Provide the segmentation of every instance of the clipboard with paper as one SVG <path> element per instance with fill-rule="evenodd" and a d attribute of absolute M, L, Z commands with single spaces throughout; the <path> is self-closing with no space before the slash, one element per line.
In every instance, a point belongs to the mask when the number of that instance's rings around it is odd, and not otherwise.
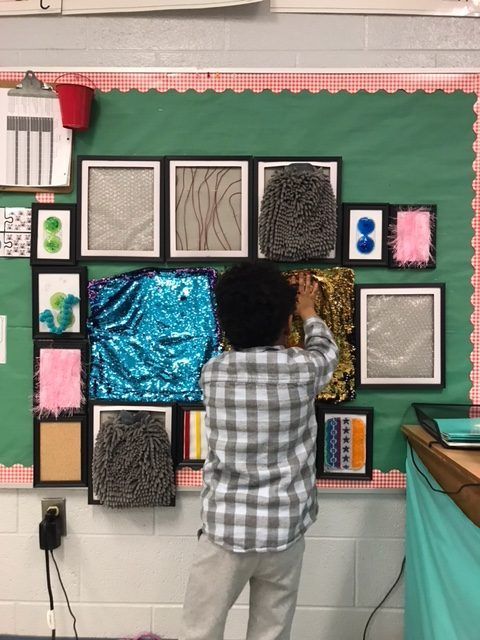
<path fill-rule="evenodd" d="M 28 71 L 21 84 L 12 89 L 0 88 L 0 189 L 17 190 L 31 190 L 59 188 L 69 187 L 70 181 L 73 131 L 63 128 L 58 97 L 54 90 L 37 79 L 32 71 Z"/>

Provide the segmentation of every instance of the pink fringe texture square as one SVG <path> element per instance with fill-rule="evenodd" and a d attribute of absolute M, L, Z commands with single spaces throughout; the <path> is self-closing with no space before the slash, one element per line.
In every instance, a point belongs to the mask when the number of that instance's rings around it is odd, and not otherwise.
<path fill-rule="evenodd" d="M 401 266 L 412 266 L 423 267 L 427 266 L 430 260 L 432 247 L 432 217 L 430 211 L 426 210 L 410 210 L 408 211 L 398 211 L 397 216 L 396 225 L 392 230 L 392 237 L 391 242 L 393 249 L 393 255 L 397 264 Z"/>
<path fill-rule="evenodd" d="M 37 391 L 35 399 L 35 413 L 40 416 L 52 416 L 57 417 L 62 413 L 70 414 L 81 409 L 83 399 L 83 388 L 81 349 L 45 349 L 40 350 L 37 375 Z"/>

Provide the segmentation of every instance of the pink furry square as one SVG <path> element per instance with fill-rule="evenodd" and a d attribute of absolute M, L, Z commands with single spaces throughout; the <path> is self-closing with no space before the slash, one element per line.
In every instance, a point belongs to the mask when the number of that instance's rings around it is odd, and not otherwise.
<path fill-rule="evenodd" d="M 37 391 L 35 401 L 35 412 L 41 416 L 48 416 L 52 415 L 56 417 L 62 413 L 70 414 L 81 409 L 83 398 L 82 363 L 81 349 L 51 349 L 45 348 L 40 350 L 37 377 Z"/>
<path fill-rule="evenodd" d="M 427 210 L 410 210 L 408 211 L 398 211 L 396 228 L 394 229 L 392 242 L 393 248 L 393 255 L 396 262 L 402 266 L 410 265 L 419 267 L 423 267 L 427 266 L 431 258 L 432 228 L 431 213 Z"/>

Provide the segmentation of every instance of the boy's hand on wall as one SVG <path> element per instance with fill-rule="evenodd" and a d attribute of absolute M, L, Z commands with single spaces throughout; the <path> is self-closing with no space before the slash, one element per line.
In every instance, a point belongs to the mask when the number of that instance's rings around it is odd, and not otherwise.
<path fill-rule="evenodd" d="M 297 295 L 296 312 L 301 318 L 304 321 L 311 317 L 316 316 L 315 306 L 315 302 L 318 290 L 318 282 L 312 279 L 311 274 L 304 275 L 303 273 L 298 276 L 298 283 L 292 278 L 291 283 L 297 285 Z"/>

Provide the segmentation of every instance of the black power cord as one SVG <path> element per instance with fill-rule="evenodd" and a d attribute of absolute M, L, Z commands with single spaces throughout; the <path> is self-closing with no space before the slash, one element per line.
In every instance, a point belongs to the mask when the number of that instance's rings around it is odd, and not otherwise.
<path fill-rule="evenodd" d="M 73 629 L 76 640 L 78 640 L 78 636 L 76 626 L 77 621 L 75 616 L 71 608 L 67 593 L 63 583 L 57 563 L 52 550 L 50 552 L 53 562 L 55 566 L 58 578 L 67 603 L 68 610 L 73 620 Z"/>
<path fill-rule="evenodd" d="M 429 479 L 426 475 L 420 468 L 415 458 L 412 446 L 409 440 L 408 443 L 410 454 L 411 459 L 418 473 L 424 478 L 428 485 L 430 489 L 434 492 L 439 493 L 450 496 L 457 495 L 465 488 L 470 487 L 480 487 L 480 483 L 466 483 L 460 486 L 457 490 L 453 491 L 446 491 L 442 489 L 437 488 L 432 485 Z M 429 446 L 434 442 L 436 442 L 432 441 Z"/>
<path fill-rule="evenodd" d="M 410 441 L 407 441 L 410 453 L 410 456 L 413 464 L 418 473 L 423 477 L 430 489 L 434 492 L 450 496 L 457 495 L 465 488 L 470 487 L 480 487 L 480 483 L 466 483 L 462 485 L 455 491 L 447 491 L 434 487 L 425 473 L 420 468 L 415 458 L 413 449 Z M 362 640 L 366 640 L 366 636 L 369 625 L 375 614 L 380 609 L 397 585 L 403 573 L 405 565 L 405 558 L 404 556 L 399 574 L 393 585 L 379 604 L 375 607 L 368 620 L 364 629 Z M 437 441 L 434 440 L 429 443 L 430 449 L 433 444 L 441 444 Z"/>
<path fill-rule="evenodd" d="M 47 617 L 48 624 L 51 631 L 51 639 L 55 640 L 56 636 L 56 631 L 53 592 L 52 590 L 50 568 L 50 555 L 55 567 L 59 581 L 67 603 L 68 610 L 73 620 L 73 629 L 76 640 L 78 640 L 78 636 L 76 626 L 77 620 L 71 608 L 68 596 L 62 580 L 59 568 L 54 555 L 53 550 L 61 545 L 61 532 L 59 514 L 59 510 L 57 506 L 51 506 L 46 511 L 45 516 L 39 526 L 39 536 L 40 548 L 45 551 L 47 588 L 49 597 L 50 608 Z"/>
<path fill-rule="evenodd" d="M 50 608 L 48 616 L 48 621 L 51 628 L 51 636 L 52 640 L 54 640 L 56 636 L 56 632 L 54 622 L 54 603 L 51 582 L 50 570 L 48 550 L 45 548 L 46 573 L 47 587 L 49 598 Z"/>
<path fill-rule="evenodd" d="M 369 625 L 376 613 L 383 605 L 393 591 L 396 587 L 400 580 L 404 571 L 406 558 L 404 556 L 402 563 L 400 571 L 394 583 L 382 600 L 375 608 L 370 615 L 365 626 L 362 638 L 366 640 L 366 636 Z"/>

